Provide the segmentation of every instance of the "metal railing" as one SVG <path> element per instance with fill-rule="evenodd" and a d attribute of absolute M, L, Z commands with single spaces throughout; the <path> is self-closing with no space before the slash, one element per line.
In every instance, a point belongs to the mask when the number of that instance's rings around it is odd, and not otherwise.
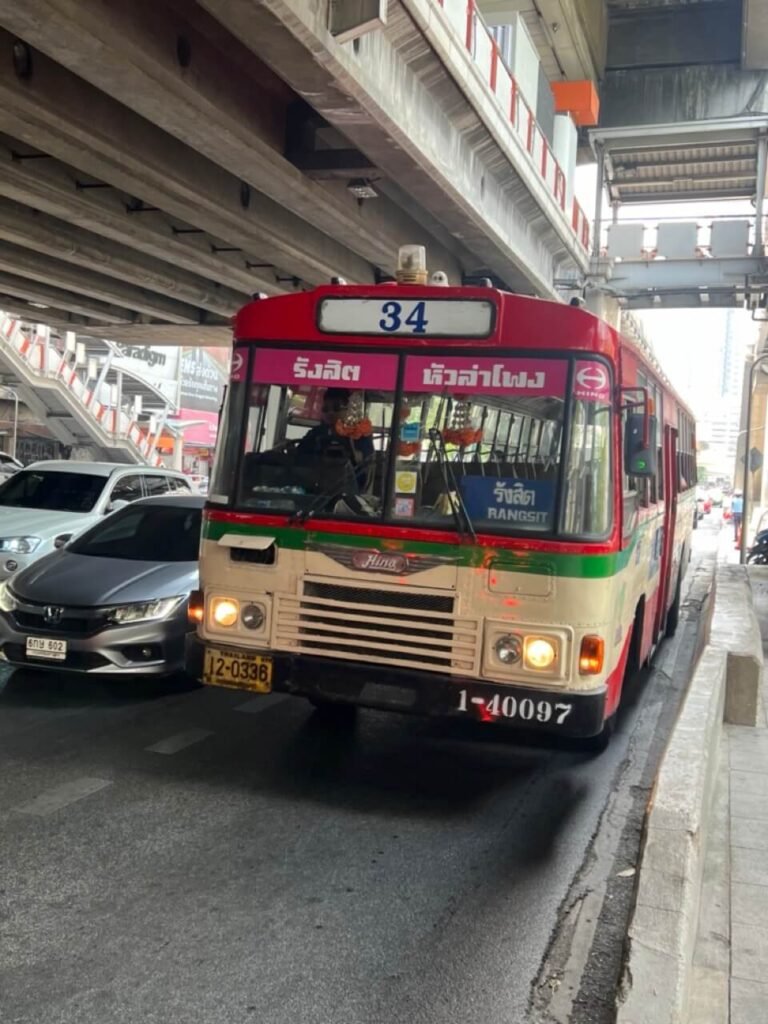
<path fill-rule="evenodd" d="M 86 380 L 81 377 L 76 366 L 72 365 L 66 352 L 60 352 L 32 328 L 29 332 L 22 330 L 21 322 L 0 313 L 0 346 L 15 355 L 14 364 L 22 367 L 28 378 L 24 383 L 31 385 L 44 381 L 56 387 L 62 395 L 77 404 L 81 420 L 86 426 L 90 424 L 95 439 L 102 445 L 127 447 L 146 464 L 161 466 L 162 461 L 156 450 L 158 436 L 145 429 L 121 408 L 102 402 Z"/>
<path fill-rule="evenodd" d="M 588 252 L 590 247 L 590 223 L 575 197 L 568 211 L 566 177 L 546 137 L 524 97 L 514 76 L 502 57 L 498 43 L 476 6 L 476 0 L 434 0 L 455 33 L 460 37 L 513 130 L 519 137 L 533 165 L 553 196 L 575 234 L 579 244 Z"/>

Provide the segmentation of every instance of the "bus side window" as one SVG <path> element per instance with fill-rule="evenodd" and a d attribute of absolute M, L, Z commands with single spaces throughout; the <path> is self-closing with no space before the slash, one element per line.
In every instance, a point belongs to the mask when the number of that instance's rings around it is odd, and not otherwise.
<path fill-rule="evenodd" d="M 657 387 L 655 390 L 655 406 L 658 423 L 659 445 L 657 453 L 657 469 L 655 481 L 657 500 L 661 501 L 665 498 L 664 489 L 664 447 L 663 443 L 664 433 L 664 421 L 663 398 L 661 388 Z"/>
<path fill-rule="evenodd" d="M 623 522 L 623 535 L 626 537 L 632 534 L 636 526 L 641 496 L 639 488 L 647 481 L 639 480 L 622 472 Z M 624 409 L 622 413 L 622 453 L 625 449 L 624 438 L 628 417 L 628 410 Z"/>

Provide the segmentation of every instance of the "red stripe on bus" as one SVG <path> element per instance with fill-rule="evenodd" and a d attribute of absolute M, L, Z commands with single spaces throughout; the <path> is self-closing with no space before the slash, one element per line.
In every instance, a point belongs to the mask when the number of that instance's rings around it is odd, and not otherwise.
<path fill-rule="evenodd" d="M 462 540 L 455 534 L 421 528 L 366 524 L 348 521 L 337 522 L 312 518 L 309 522 L 294 524 L 289 521 L 289 517 L 208 509 L 205 514 L 208 521 L 230 523 L 234 525 L 283 528 L 290 527 L 335 535 L 350 535 L 386 539 L 441 544 L 453 546 L 462 544 Z M 617 530 L 606 542 L 569 542 L 517 537 L 477 534 L 477 544 L 482 547 L 512 549 L 523 551 L 546 552 L 569 554 L 611 554 L 618 551 Z M 468 543 L 472 538 L 466 535 L 463 543 Z"/>

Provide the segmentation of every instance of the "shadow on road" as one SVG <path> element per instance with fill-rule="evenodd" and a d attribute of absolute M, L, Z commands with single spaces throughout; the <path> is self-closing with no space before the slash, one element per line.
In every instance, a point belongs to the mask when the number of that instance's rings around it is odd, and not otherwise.
<path fill-rule="evenodd" d="M 28 669 L 14 669 L 6 667 L 0 669 L 0 705 L 46 709 L 86 707 L 96 704 L 115 706 L 144 702 L 199 688 L 199 684 L 188 676 L 178 675 L 166 679 L 147 677 L 98 677 Z"/>

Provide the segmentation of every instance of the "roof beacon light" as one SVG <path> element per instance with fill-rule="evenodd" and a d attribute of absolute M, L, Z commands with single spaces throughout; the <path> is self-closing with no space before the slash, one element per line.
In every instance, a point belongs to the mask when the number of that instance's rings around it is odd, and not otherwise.
<path fill-rule="evenodd" d="M 407 284 L 426 285 L 428 274 L 426 263 L 426 251 L 424 246 L 418 245 L 404 245 L 399 248 L 398 255 L 397 280 L 399 284 Z"/>

